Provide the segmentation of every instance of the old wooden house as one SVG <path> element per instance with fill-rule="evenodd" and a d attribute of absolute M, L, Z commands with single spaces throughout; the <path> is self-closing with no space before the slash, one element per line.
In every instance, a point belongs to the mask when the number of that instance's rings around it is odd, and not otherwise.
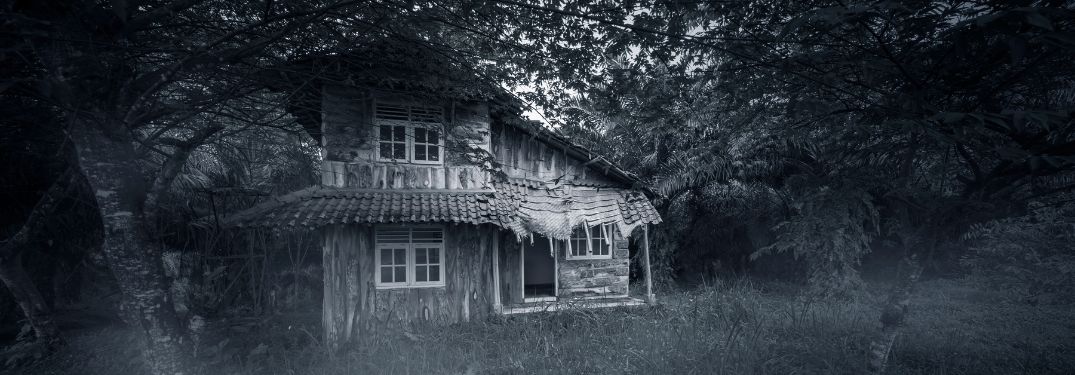
<path fill-rule="evenodd" d="M 391 320 L 453 322 L 470 320 L 494 314 L 508 314 L 560 308 L 567 304 L 581 308 L 641 304 L 644 300 L 630 297 L 628 238 L 636 238 L 640 249 L 648 249 L 646 226 L 661 220 L 634 176 L 539 124 L 522 119 L 519 107 L 496 90 L 474 83 L 478 80 L 426 60 L 423 55 L 371 61 L 367 58 L 333 56 L 304 62 L 309 75 L 296 78 L 294 72 L 282 78 L 298 88 L 291 110 L 323 147 L 322 184 L 271 200 L 226 219 L 230 227 L 317 231 L 323 235 L 324 325 L 328 342 L 344 342 L 368 325 Z M 642 258 L 648 279 L 648 250 Z M 653 297 L 648 287 L 643 296 Z"/>

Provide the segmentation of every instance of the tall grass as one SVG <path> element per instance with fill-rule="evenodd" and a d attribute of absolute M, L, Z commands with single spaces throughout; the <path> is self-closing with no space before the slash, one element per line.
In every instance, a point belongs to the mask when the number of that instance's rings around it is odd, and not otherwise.
<path fill-rule="evenodd" d="M 243 334 L 217 329 L 231 339 L 214 354 L 205 357 L 212 372 L 226 374 L 484 374 L 536 373 L 541 374 L 669 373 L 686 374 L 863 374 L 866 349 L 877 327 L 879 297 L 864 292 L 847 301 L 815 301 L 799 298 L 795 286 L 738 281 L 729 283 L 715 282 L 693 290 L 662 294 L 659 307 L 566 311 L 518 316 L 441 327 L 423 326 L 384 329 L 361 337 L 357 343 L 337 353 L 327 353 L 313 340 L 317 322 L 310 320 L 302 325 L 293 317 L 278 317 L 264 322 Z M 912 320 L 893 351 L 889 374 L 957 374 L 1070 373 L 1075 367 L 1075 314 L 1063 307 L 1038 307 L 1001 300 L 996 292 L 979 290 L 963 282 L 924 282 L 913 304 Z M 122 333 L 102 331 L 79 338 L 54 366 L 38 366 L 32 373 L 118 373 L 112 369 L 127 369 L 129 358 L 114 358 L 99 342 Z M 74 364 L 90 357 L 105 362 L 87 366 Z M 75 354 L 98 351 L 94 356 Z"/>

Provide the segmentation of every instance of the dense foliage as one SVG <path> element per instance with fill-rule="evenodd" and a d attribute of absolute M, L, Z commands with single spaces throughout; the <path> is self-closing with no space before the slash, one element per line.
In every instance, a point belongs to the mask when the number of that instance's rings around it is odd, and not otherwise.
<path fill-rule="evenodd" d="M 861 257 L 875 250 L 922 258 L 933 272 L 951 272 L 962 252 L 961 235 L 973 223 L 1020 214 L 1030 202 L 1056 200 L 1057 194 L 1069 190 L 1073 165 L 1072 96 L 1075 91 L 1075 69 L 1070 58 L 1075 50 L 1071 7 L 1047 2 L 862 2 L 851 4 L 816 2 L 787 3 L 762 1 L 650 11 L 687 22 L 687 32 L 630 28 L 633 33 L 653 32 L 678 49 L 673 57 L 662 55 L 664 46 L 640 46 L 608 62 L 618 68 L 564 109 L 564 128 L 655 180 L 670 203 L 683 198 L 692 203 L 667 215 L 702 216 L 688 221 L 743 228 L 753 242 L 754 256 L 785 250 L 815 268 L 806 272 L 825 289 L 854 282 Z M 785 219 L 778 223 L 757 222 L 757 213 Z M 665 228 L 688 238 L 696 228 Z M 694 250 L 716 258 L 720 248 Z"/>
<path fill-rule="evenodd" d="M 1061 208 L 1034 204 L 1026 215 L 995 220 L 974 225 L 966 236 L 970 243 L 970 251 L 964 258 L 962 263 L 967 266 L 976 278 L 995 288 L 1018 291 L 1020 296 L 1033 303 L 1075 303 L 1075 222 L 1075 218 L 1070 207 Z"/>
<path fill-rule="evenodd" d="M 176 372 L 190 362 L 189 342 L 165 288 L 182 271 L 160 267 L 167 248 L 185 246 L 187 222 L 215 212 L 224 200 L 236 208 L 252 205 L 259 193 L 277 193 L 316 181 L 308 167 L 316 164 L 316 145 L 297 127 L 277 78 L 312 56 L 343 54 L 370 45 L 387 44 L 429 52 L 409 64 L 422 69 L 446 65 L 480 78 L 463 90 L 503 99 L 493 88 L 506 88 L 553 127 L 632 170 L 654 186 L 666 223 L 656 234 L 656 266 L 664 280 L 711 271 L 746 270 L 785 253 L 793 261 L 775 265 L 781 274 L 804 275 L 821 295 L 841 295 L 859 285 L 862 260 L 871 253 L 921 261 L 933 275 L 959 271 L 958 258 L 982 271 L 1006 262 L 1066 277 L 1069 254 L 1054 241 L 1009 246 L 1017 237 L 1037 236 L 1063 220 L 1044 220 L 1040 207 L 1066 207 L 1075 168 L 1075 10 L 1065 1 L 756 1 L 730 2 L 508 1 L 150 1 L 102 2 L 10 2 L 2 5 L 3 77 L 0 88 L 5 107 L 39 111 L 54 135 L 70 143 L 80 158 L 67 162 L 93 196 L 105 228 L 102 251 L 147 341 L 146 354 L 157 373 Z M 5 224 L 0 265 L 17 265 L 24 248 L 43 242 L 35 224 L 55 211 L 53 188 L 28 210 L 24 223 Z M 987 241 L 966 254 L 969 227 Z M 34 297 L 34 288 L 7 283 L 14 291 Z M 50 319 L 30 319 L 40 335 Z M 1035 271 L 1019 271 L 1013 277 L 1025 279 Z M 1053 279 L 1031 282 L 1054 286 Z"/>

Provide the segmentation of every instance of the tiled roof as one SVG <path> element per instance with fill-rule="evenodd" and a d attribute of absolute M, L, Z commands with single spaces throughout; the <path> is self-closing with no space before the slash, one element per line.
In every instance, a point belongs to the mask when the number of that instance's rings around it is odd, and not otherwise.
<path fill-rule="evenodd" d="M 510 209 L 497 199 L 495 191 L 370 190 L 345 189 L 322 187 L 314 187 L 295 192 L 269 201 L 226 218 L 223 224 L 238 227 L 316 227 L 334 224 L 353 223 L 451 222 L 458 223 L 504 225 L 512 217 Z"/>
<path fill-rule="evenodd" d="M 315 187 L 302 190 L 268 201 L 226 218 L 223 223 L 232 227 L 267 227 L 284 228 L 317 227 L 335 224 L 358 223 L 448 222 L 452 223 L 491 224 L 510 229 L 520 236 L 536 233 L 562 239 L 570 236 L 571 228 L 581 223 L 590 225 L 605 224 L 617 224 L 622 232 L 628 234 L 637 226 L 646 223 L 659 223 L 661 219 L 649 200 L 638 191 L 624 189 L 561 185 L 550 187 L 519 180 L 494 184 L 496 190 L 382 190 Z"/>

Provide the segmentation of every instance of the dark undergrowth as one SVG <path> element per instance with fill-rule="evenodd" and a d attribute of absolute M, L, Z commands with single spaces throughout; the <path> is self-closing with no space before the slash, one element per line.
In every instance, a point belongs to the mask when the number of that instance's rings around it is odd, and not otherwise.
<path fill-rule="evenodd" d="M 719 283 L 661 296 L 660 306 L 613 310 L 571 311 L 530 315 L 440 327 L 412 327 L 406 330 L 387 330 L 363 336 L 357 344 L 331 354 L 318 345 L 316 316 L 279 315 L 263 319 L 234 319 L 212 323 L 197 356 L 210 374 L 491 374 L 528 373 L 552 374 L 659 373 L 702 374 L 863 374 L 866 349 L 877 328 L 879 294 L 862 293 L 847 302 L 809 302 L 797 297 L 796 288 L 781 284 L 754 284 L 743 281 L 729 284 Z M 922 283 L 913 303 L 912 319 L 893 350 L 888 374 L 1059 374 L 1075 372 L 1075 314 L 1069 306 L 1031 306 L 1001 291 L 982 290 L 970 282 L 939 280 Z M 47 360 L 16 371 L 27 374 L 123 374 L 140 372 L 137 336 L 123 326 L 80 330 L 69 334 L 70 345 Z"/>

